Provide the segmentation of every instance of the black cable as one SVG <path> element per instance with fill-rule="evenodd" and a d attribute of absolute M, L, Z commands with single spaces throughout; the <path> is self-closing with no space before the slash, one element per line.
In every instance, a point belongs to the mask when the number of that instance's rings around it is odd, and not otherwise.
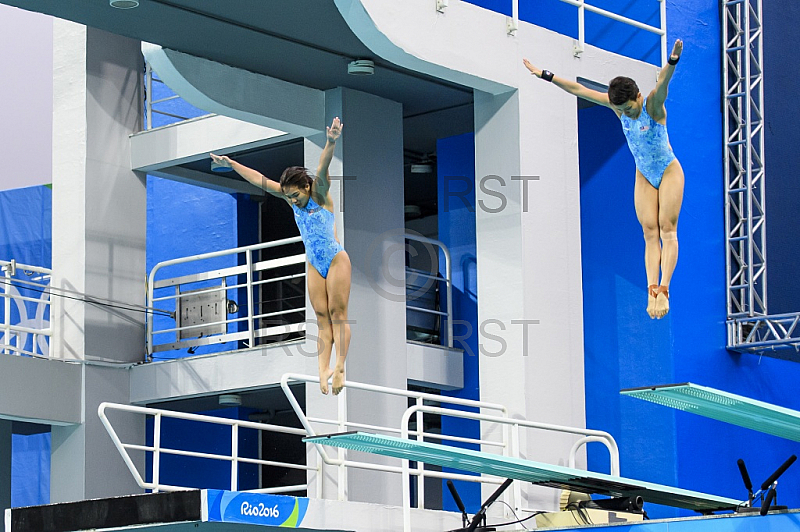
<path fill-rule="evenodd" d="M 124 310 L 132 312 L 136 312 L 156 314 L 173 318 L 175 314 L 163 310 L 143 308 L 131 308 L 123 306 L 75 297 L 60 293 L 56 291 L 40 289 L 25 285 L 21 286 L 13 283 L 13 279 L 8 281 L 0 279 L 0 283 L 26 290 L 73 300 L 89 304 Z"/>
<path fill-rule="evenodd" d="M 543 511 L 536 511 L 529 516 L 522 519 L 518 519 L 515 521 L 504 523 L 487 525 L 487 527 L 496 527 L 507 526 L 519 523 L 520 524 L 536 516 L 547 512 Z M 510 508 L 515 517 L 518 517 L 512 508 L 504 501 L 498 501 Z M 523 528 L 528 529 L 523 524 Z"/>
<path fill-rule="evenodd" d="M 577 523 L 582 524 L 588 525 L 593 524 L 587 513 L 586 513 L 583 505 L 579 502 L 574 502 L 566 505 L 566 510 L 574 510 L 584 523 Z"/>

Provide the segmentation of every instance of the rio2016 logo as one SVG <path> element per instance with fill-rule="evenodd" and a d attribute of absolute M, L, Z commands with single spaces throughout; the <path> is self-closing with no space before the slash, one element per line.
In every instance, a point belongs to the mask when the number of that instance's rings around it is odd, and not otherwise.
<path fill-rule="evenodd" d="M 251 505 L 248 501 L 243 501 L 241 508 L 241 515 L 246 516 L 264 517 L 273 518 L 279 518 L 279 512 L 277 503 L 274 507 L 265 506 L 262 502 L 257 505 Z"/>

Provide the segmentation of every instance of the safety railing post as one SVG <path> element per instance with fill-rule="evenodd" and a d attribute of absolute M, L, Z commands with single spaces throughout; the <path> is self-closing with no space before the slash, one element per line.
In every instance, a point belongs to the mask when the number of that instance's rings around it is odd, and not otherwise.
<path fill-rule="evenodd" d="M 584 0 L 579 0 L 578 9 L 578 41 L 574 49 L 574 56 L 578 57 L 584 52 L 585 48 L 585 4 Z"/>
<path fill-rule="evenodd" d="M 231 491 L 238 491 L 238 468 L 239 462 L 238 458 L 239 436 L 239 424 L 235 424 L 231 426 L 231 454 L 232 458 L 231 463 Z"/>
<path fill-rule="evenodd" d="M 247 315 L 248 331 L 248 347 L 255 347 L 255 327 L 254 320 L 255 312 L 254 305 L 253 282 L 253 267 L 252 252 L 248 250 L 246 253 L 246 263 L 247 267 L 246 274 L 247 299 L 248 309 Z"/>
<path fill-rule="evenodd" d="M 446 277 L 445 281 L 447 302 L 446 307 L 447 312 L 446 321 L 446 332 L 447 336 L 446 345 L 451 348 L 453 347 L 453 311 L 452 268 L 452 264 L 449 251 L 446 247 L 442 247 L 445 258 L 445 265 Z"/>
<path fill-rule="evenodd" d="M 4 345 L 5 343 L 4 353 L 8 354 L 12 354 L 11 345 L 11 297 L 10 293 L 12 272 L 15 268 L 15 262 L 12 258 L 11 264 L 3 267 L 4 284 L 3 282 L 4 308 Z"/>
<path fill-rule="evenodd" d="M 152 101 L 153 97 L 152 86 L 152 68 L 149 63 L 145 63 L 146 73 L 145 79 L 146 87 L 145 96 L 146 118 L 146 129 L 148 130 L 153 129 L 152 122 Z"/>
<path fill-rule="evenodd" d="M 345 461 L 347 455 L 346 450 L 340 448 L 338 451 L 338 457 L 340 462 L 337 473 L 337 490 L 338 500 L 343 501 L 347 501 L 347 473 Z M 346 397 L 347 389 L 345 389 L 337 396 L 337 407 L 338 429 L 342 433 L 347 430 L 347 406 Z"/>
<path fill-rule="evenodd" d="M 446 311 L 442 317 L 443 323 L 442 329 L 445 331 L 439 333 L 446 335 L 446 340 L 442 344 L 452 348 L 453 346 L 453 317 L 452 294 L 452 263 L 449 250 L 445 244 L 441 241 L 414 234 L 406 234 L 404 239 L 435 246 L 440 250 L 444 256 L 445 266 L 445 279 L 436 278 L 433 273 L 427 277 L 435 280 L 435 282 L 445 282 L 446 304 Z M 443 313 L 439 311 L 432 311 L 428 309 L 410 306 L 407 303 L 406 308 L 422 312 L 426 312 L 436 314 L 441 316 Z"/>
<path fill-rule="evenodd" d="M 153 456 L 153 468 L 152 483 L 154 484 L 153 493 L 159 492 L 160 478 L 160 464 L 161 426 L 162 414 L 159 412 L 154 415 Z"/>
<path fill-rule="evenodd" d="M 417 465 L 418 474 L 417 475 L 417 508 L 420 509 L 424 508 L 424 484 L 425 480 L 424 469 L 424 463 L 418 460 Z M 416 437 L 417 441 L 424 442 L 424 436 L 423 413 L 420 409 L 416 414 L 416 423 L 417 433 Z M 418 397 L 416 400 L 416 405 L 423 406 L 424 402 L 422 398 Z"/>
<path fill-rule="evenodd" d="M 660 5 L 659 7 L 660 13 L 660 28 L 662 32 L 660 37 L 661 49 L 661 66 L 665 65 L 667 61 L 669 52 L 668 49 L 668 44 L 666 30 L 667 24 L 666 19 L 667 13 L 666 4 L 666 0 L 658 0 Z"/>
<path fill-rule="evenodd" d="M 402 492 L 403 514 L 403 528 L 404 532 L 412 532 L 411 525 L 411 490 L 410 467 L 410 462 L 406 459 L 401 459 Z"/>
<path fill-rule="evenodd" d="M 508 446 L 507 452 L 509 457 L 520 458 L 520 445 L 519 424 L 513 424 L 509 426 L 504 424 L 504 441 Z M 519 512 L 522 506 L 522 502 L 521 483 L 515 482 L 513 490 L 513 505 L 515 512 Z M 506 439 L 510 431 L 510 441 Z"/>
<path fill-rule="evenodd" d="M 512 0 L 512 15 L 507 20 L 507 35 L 514 35 L 519 27 L 519 0 Z"/>

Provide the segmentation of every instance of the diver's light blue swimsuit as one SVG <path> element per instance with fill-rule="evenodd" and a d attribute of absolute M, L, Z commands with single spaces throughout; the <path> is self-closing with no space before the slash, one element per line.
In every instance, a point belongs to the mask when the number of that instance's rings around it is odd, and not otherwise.
<path fill-rule="evenodd" d="M 334 213 L 318 205 L 310 196 L 306 206 L 302 208 L 292 204 L 296 223 L 300 231 L 305 247 L 307 259 L 323 278 L 327 278 L 328 272 L 333 259 L 344 247 L 334 238 Z"/>
<path fill-rule="evenodd" d="M 669 164 L 676 158 L 670 146 L 666 126 L 658 123 L 647 113 L 645 98 L 639 117 L 635 120 L 622 114 L 620 118 L 625 136 L 637 168 L 650 183 L 657 189 L 659 188 L 664 172 Z"/>

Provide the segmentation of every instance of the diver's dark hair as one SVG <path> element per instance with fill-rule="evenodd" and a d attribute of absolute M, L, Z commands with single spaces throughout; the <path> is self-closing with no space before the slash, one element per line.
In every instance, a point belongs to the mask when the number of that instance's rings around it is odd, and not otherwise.
<path fill-rule="evenodd" d="M 614 105 L 622 105 L 632 100 L 636 100 L 639 93 L 639 89 L 635 81 L 627 77 L 619 76 L 610 81 L 608 92 L 610 102 Z"/>
<path fill-rule="evenodd" d="M 293 166 L 285 169 L 280 178 L 280 185 L 282 189 L 289 187 L 303 188 L 307 185 L 311 185 L 313 183 L 313 179 L 309 173 L 308 169 L 300 166 Z"/>

